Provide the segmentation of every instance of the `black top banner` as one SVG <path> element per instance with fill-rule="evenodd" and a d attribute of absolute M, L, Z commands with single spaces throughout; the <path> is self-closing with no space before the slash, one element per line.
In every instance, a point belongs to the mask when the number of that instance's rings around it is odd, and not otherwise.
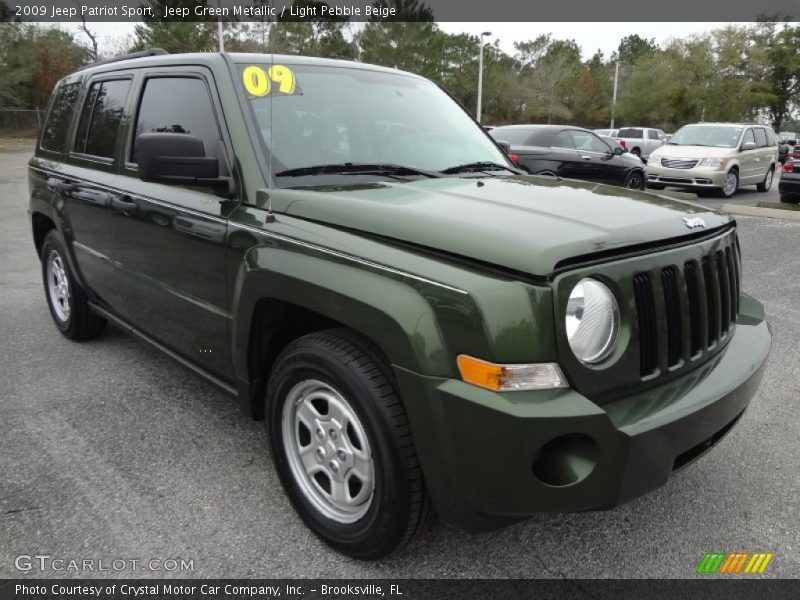
<path fill-rule="evenodd" d="M 640 2 L 628 0 L 573 0 L 566 2 L 547 0 L 494 0 L 490 2 L 473 0 L 243 0 L 50 0 L 38 2 L 34 0 L 0 0 L 0 17 L 4 20 L 28 22 L 132 22 L 152 20 L 167 21 L 304 21 L 386 21 L 515 22 L 741 22 L 798 20 L 800 5 L 796 0 L 760 0 L 756 2 L 732 2 L 728 0 L 670 0 L 666 2 Z"/>

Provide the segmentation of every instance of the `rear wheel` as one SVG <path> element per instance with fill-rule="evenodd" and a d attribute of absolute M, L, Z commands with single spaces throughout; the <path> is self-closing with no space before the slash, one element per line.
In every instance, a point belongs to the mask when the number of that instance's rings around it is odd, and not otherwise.
<path fill-rule="evenodd" d="M 770 167 L 763 181 L 756 186 L 759 192 L 766 192 L 770 189 L 773 182 L 774 174 L 774 168 Z"/>
<path fill-rule="evenodd" d="M 376 559 L 384 557 L 403 546 L 430 523 L 433 515 L 410 433 L 409 424 L 390 370 L 383 359 L 365 341 L 345 330 L 330 330 L 305 336 L 291 343 L 280 355 L 270 375 L 266 398 L 267 429 L 273 457 L 282 483 L 302 519 L 324 542 L 341 552 L 358 559 Z"/>
<path fill-rule="evenodd" d="M 53 229 L 45 237 L 41 251 L 42 273 L 46 297 L 52 318 L 60 332 L 68 338 L 75 340 L 86 340 L 97 336 L 105 328 L 106 320 L 91 311 L 85 291 L 81 288 L 69 267 L 63 241 L 57 230 Z"/>
<path fill-rule="evenodd" d="M 641 152 L 639 148 L 633 148 L 630 152 L 630 153 L 638 158 L 641 158 Z"/>

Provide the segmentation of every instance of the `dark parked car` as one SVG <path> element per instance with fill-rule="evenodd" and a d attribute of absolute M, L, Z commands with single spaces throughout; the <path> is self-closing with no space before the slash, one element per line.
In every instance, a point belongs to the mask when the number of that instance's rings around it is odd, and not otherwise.
<path fill-rule="evenodd" d="M 495 140 L 510 143 L 510 153 L 516 157 L 516 164 L 530 173 L 550 175 L 571 179 L 578 179 L 621 186 L 636 189 L 644 189 L 645 178 L 643 164 L 639 158 L 625 152 L 617 145 L 612 145 L 590 130 L 564 125 L 513 125 L 493 128 L 489 133 Z"/>
<path fill-rule="evenodd" d="M 465 110 L 433 82 L 409 73 L 360 63 L 292 56 L 213 53 L 166 55 L 119 59 L 83 69 L 59 81 L 29 168 L 31 233 L 40 260 L 46 299 L 55 326 L 68 340 L 88 340 L 110 323 L 143 340 L 237 400 L 247 416 L 265 420 L 270 453 L 282 485 L 301 518 L 327 544 L 355 558 L 385 557 L 425 530 L 435 516 L 475 533 L 511 523 L 539 511 L 607 509 L 664 485 L 676 471 L 716 444 L 738 421 L 759 386 L 771 339 L 761 305 L 742 291 L 737 223 L 725 213 L 635 190 L 521 174 Z M 53 371 L 67 370 L 72 360 L 90 361 L 107 377 L 100 344 L 85 350 L 65 344 L 70 360 L 51 364 Z M 604 150 L 584 160 L 599 166 L 618 158 Z M 571 128 L 578 145 L 591 137 Z M 712 490 L 703 491 L 703 502 L 717 499 Z M 242 470 L 243 484 L 258 471 Z M 248 489 L 231 491 L 247 502 Z M 142 393 L 131 388 L 132 405 Z"/>
<path fill-rule="evenodd" d="M 795 148 L 799 155 L 797 159 L 788 159 L 783 166 L 778 186 L 778 190 L 780 195 L 780 201 L 784 203 L 800 203 L 800 147 Z"/>

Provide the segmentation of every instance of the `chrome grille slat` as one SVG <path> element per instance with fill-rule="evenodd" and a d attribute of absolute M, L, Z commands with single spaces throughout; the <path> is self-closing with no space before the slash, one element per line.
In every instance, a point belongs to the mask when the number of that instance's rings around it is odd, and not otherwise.
<path fill-rule="evenodd" d="M 683 169 L 690 169 L 695 167 L 699 161 L 696 159 L 677 159 L 661 158 L 661 165 L 666 168 Z"/>

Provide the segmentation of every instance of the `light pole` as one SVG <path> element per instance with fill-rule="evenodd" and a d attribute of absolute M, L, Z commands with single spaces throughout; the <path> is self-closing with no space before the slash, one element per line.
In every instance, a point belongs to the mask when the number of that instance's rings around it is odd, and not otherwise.
<path fill-rule="evenodd" d="M 618 84 L 619 66 L 619 60 L 617 60 L 615 66 L 615 71 L 613 92 L 612 107 L 612 111 L 610 124 L 610 128 L 614 130 L 615 124 L 615 110 L 617 95 Z"/>
<path fill-rule="evenodd" d="M 483 55 L 484 46 L 483 37 L 491 36 L 491 32 L 481 32 L 479 39 L 480 47 L 479 62 L 478 85 L 476 119 L 480 124 L 481 118 L 482 90 Z"/>

